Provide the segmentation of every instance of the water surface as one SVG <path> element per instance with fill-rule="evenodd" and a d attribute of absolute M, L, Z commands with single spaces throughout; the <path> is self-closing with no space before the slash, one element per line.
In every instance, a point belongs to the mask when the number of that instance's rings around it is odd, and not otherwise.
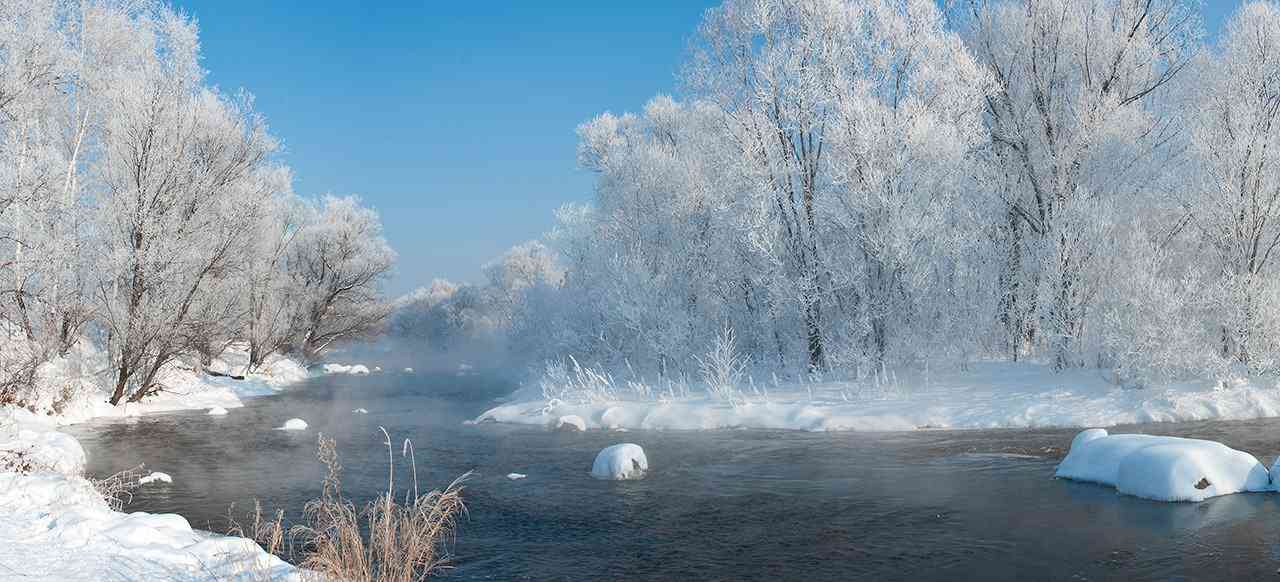
<path fill-rule="evenodd" d="M 305 501 L 318 495 L 323 470 L 314 457 L 317 433 L 338 439 L 346 491 L 362 503 L 387 487 L 389 458 L 379 425 L 392 434 L 397 489 L 413 483 L 402 453 L 402 439 L 412 439 L 421 487 L 439 487 L 466 471 L 474 471 L 465 495 L 471 512 L 459 532 L 451 578 L 462 580 L 1030 580 L 1276 579 L 1280 560 L 1280 495 L 1242 493 L 1195 504 L 1158 503 L 1119 495 L 1111 488 L 1052 479 L 1053 472 L 1075 430 L 925 431 L 909 433 L 814 433 L 767 431 L 558 433 L 542 428 L 490 424 L 465 425 L 511 387 L 480 376 L 387 374 L 364 377 L 330 376 L 254 401 L 222 418 L 191 411 L 71 427 L 90 454 L 89 472 L 101 476 L 141 463 L 174 476 L 174 484 L 142 487 L 126 510 L 180 513 L 196 527 L 225 532 L 229 508 L 242 517 L 256 498 L 296 519 Z M 1254 454 L 1268 464 L 1280 449 L 1280 420 L 1128 426 L 1130 431 L 1214 439 Z M 626 482 L 598 482 L 587 475 L 596 451 L 623 441 L 644 446 L 652 468 L 646 480 Z M 305 418 L 311 428 L 302 432 L 271 430 L 293 417 Z M 508 472 L 526 473 L 527 480 L 508 481 Z"/>

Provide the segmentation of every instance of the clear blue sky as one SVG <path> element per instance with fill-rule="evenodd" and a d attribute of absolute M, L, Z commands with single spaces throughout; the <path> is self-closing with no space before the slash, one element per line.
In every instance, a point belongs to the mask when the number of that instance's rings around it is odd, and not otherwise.
<path fill-rule="evenodd" d="M 204 63 L 212 82 L 229 92 L 244 87 L 257 97 L 257 107 L 286 146 L 285 160 L 296 172 L 295 190 L 301 194 L 357 194 L 381 212 L 388 238 L 401 256 L 390 290 L 399 294 L 438 277 L 466 281 L 478 279 L 480 265 L 516 243 L 540 236 L 553 225 L 553 211 L 564 202 L 591 199 L 591 177 L 575 166 L 575 126 L 600 112 L 637 110 L 654 94 L 674 91 L 675 72 L 704 10 L 719 2 L 712 0 L 454 2 L 441 0 L 351 2 L 330 0 L 175 0 L 175 5 L 195 17 L 200 26 Z M 1212 35 L 1239 0 L 1205 2 L 1205 26 Z"/>

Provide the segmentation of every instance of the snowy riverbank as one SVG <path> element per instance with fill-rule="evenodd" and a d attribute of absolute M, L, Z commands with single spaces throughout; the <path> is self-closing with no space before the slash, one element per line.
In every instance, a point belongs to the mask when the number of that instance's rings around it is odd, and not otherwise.
<path fill-rule="evenodd" d="M 241 407 L 244 399 L 267 394 L 308 377 L 306 369 L 288 358 L 275 358 L 259 372 L 241 380 L 198 373 L 184 365 L 173 365 L 162 372 L 166 391 L 144 402 L 115 408 L 106 403 L 106 386 L 93 364 L 95 354 L 84 352 L 60 359 L 41 371 L 40 381 L 67 387 L 68 398 L 57 407 L 61 414 L 37 414 L 18 408 L 0 408 L 0 579 L 39 580 L 223 580 L 300 579 L 302 573 L 246 539 L 218 535 L 192 529 L 183 517 L 171 514 L 123 513 L 114 511 L 83 473 L 86 453 L 72 436 L 56 431 L 59 426 L 101 417 L 119 417 L 174 410 Z M 243 375 L 245 356 L 233 349 L 209 368 L 221 374 Z"/>
<path fill-rule="evenodd" d="M 645 399 L 547 400 L 531 389 L 514 394 L 511 401 L 487 411 L 475 420 L 552 426 L 562 416 L 575 415 L 584 419 L 588 429 L 620 429 L 699 430 L 733 428 L 781 429 L 815 431 L 891 431 L 930 428 L 969 429 L 1020 427 L 1102 427 L 1134 423 L 1280 417 L 1280 389 L 1276 381 L 1184 382 L 1141 388 L 1120 387 L 1106 380 L 1099 370 L 1071 370 L 1060 374 L 1034 363 L 980 362 L 963 371 L 903 376 L 869 384 L 838 382 L 744 388 L 734 403 L 701 396 Z"/>

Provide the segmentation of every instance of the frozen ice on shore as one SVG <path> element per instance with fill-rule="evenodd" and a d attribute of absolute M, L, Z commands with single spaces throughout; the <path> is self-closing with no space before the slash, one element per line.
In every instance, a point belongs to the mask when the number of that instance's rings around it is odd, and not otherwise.
<path fill-rule="evenodd" d="M 555 424 L 555 429 L 560 431 L 575 432 L 582 432 L 586 430 L 586 422 L 580 417 L 576 415 L 566 415 L 558 418 Z"/>

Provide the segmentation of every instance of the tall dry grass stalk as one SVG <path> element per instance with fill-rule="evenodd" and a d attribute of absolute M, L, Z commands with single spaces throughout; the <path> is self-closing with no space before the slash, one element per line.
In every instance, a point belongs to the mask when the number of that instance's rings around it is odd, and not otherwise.
<path fill-rule="evenodd" d="M 321 435 L 318 440 L 318 457 L 327 469 L 321 496 L 308 502 L 304 509 L 304 523 L 290 528 L 286 539 L 282 512 L 276 512 L 274 519 L 264 519 L 260 504 L 255 504 L 254 523 L 250 531 L 235 526 L 231 533 L 253 539 L 273 554 L 282 555 L 286 541 L 293 543 L 299 566 L 314 573 L 319 579 L 352 582 L 405 582 L 423 580 L 447 567 L 449 556 L 446 545 L 452 541 L 457 520 L 467 511 L 462 499 L 463 484 L 469 473 L 457 479 L 444 489 L 421 494 L 417 490 L 416 459 L 414 463 L 414 491 L 406 491 L 402 500 L 397 502 L 394 487 L 394 462 L 389 435 L 386 442 L 392 461 L 386 490 L 360 510 L 344 496 L 336 442 Z M 410 451 L 407 443 L 401 450 Z"/>

